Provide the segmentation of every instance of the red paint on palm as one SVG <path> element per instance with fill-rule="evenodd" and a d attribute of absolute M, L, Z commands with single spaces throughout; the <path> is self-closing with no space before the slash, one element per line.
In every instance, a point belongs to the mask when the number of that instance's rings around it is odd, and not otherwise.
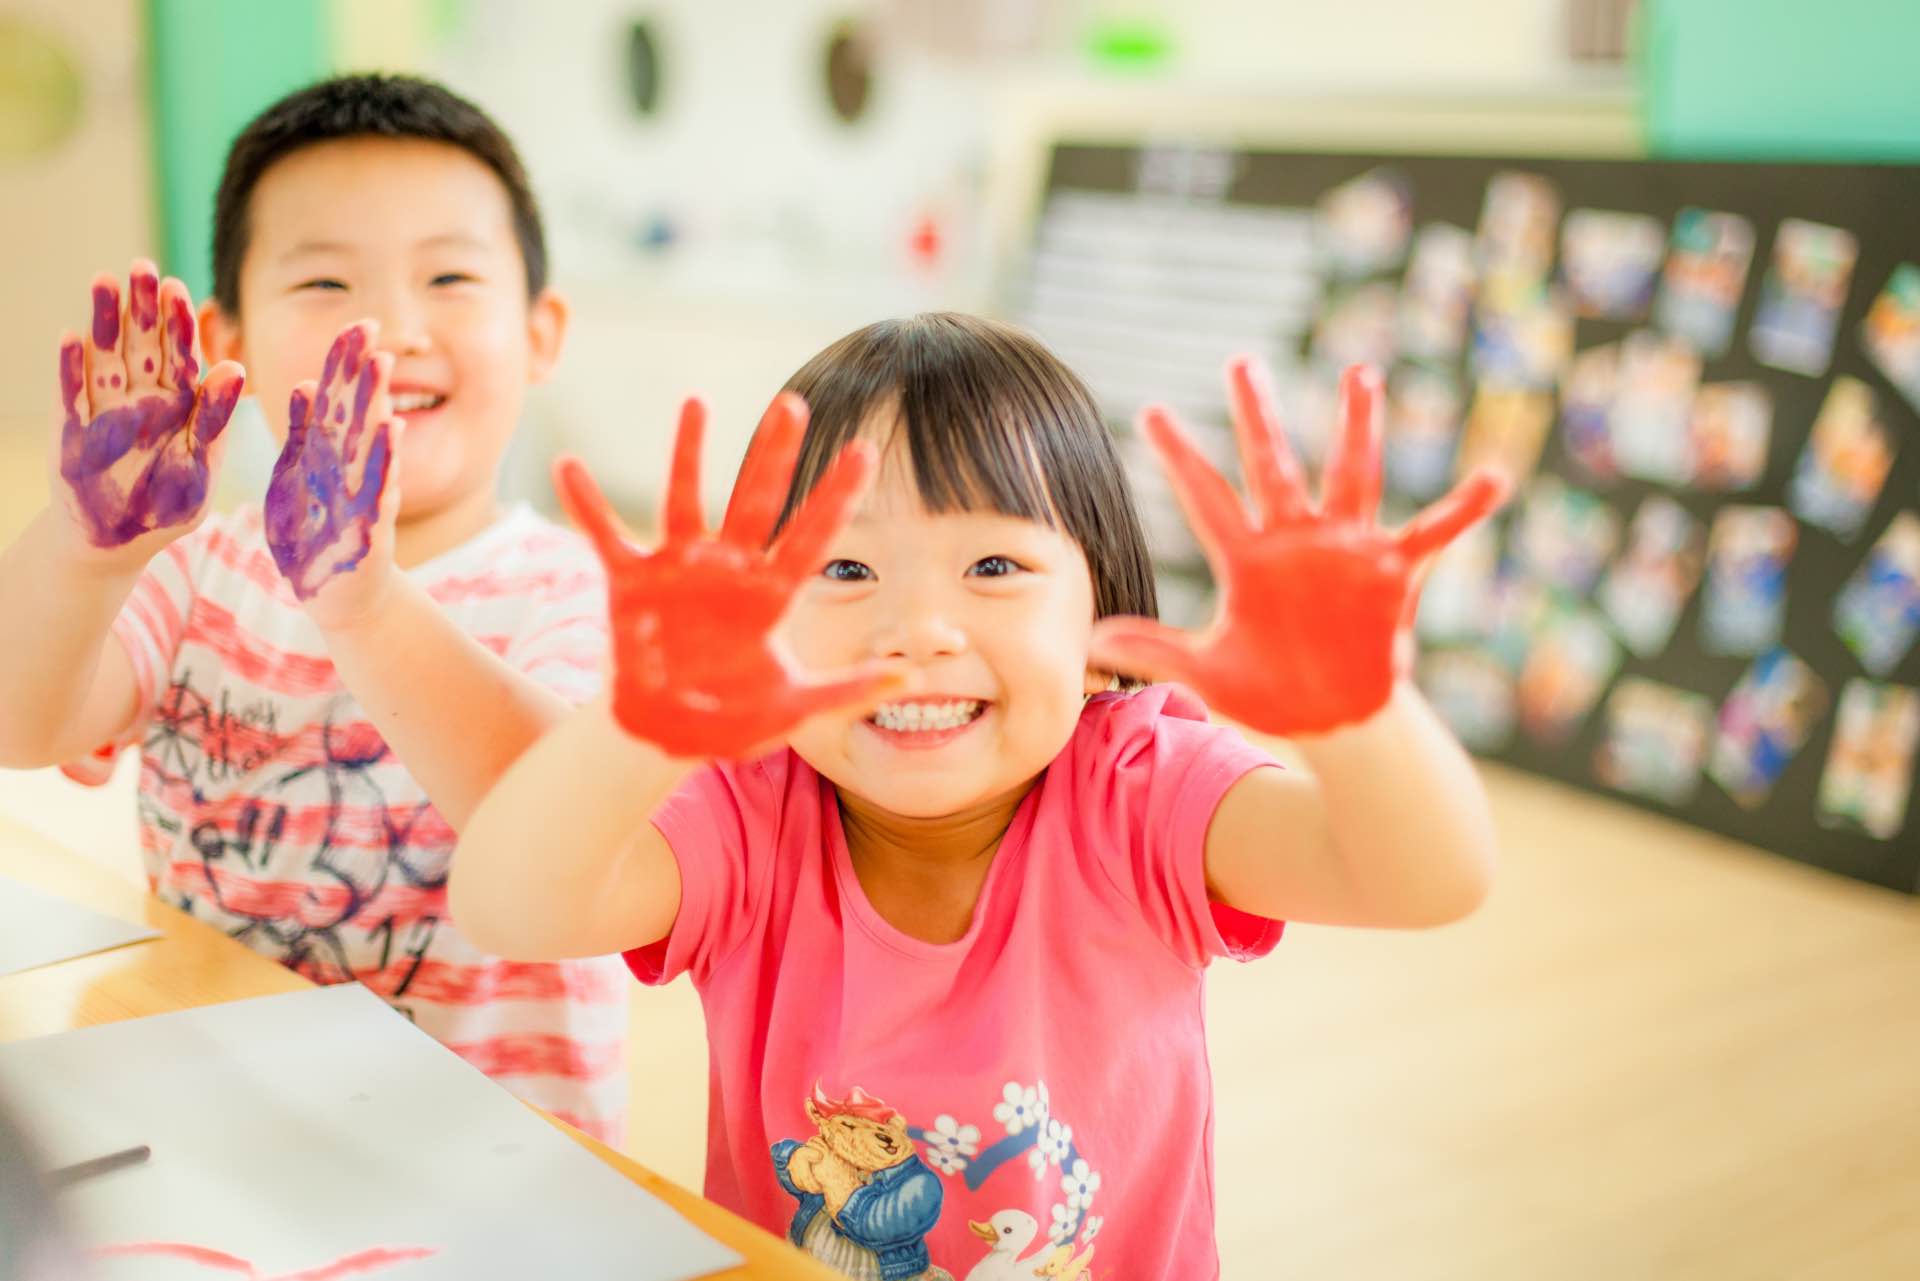
<path fill-rule="evenodd" d="M 1377 372 L 1358 365 L 1347 370 L 1341 381 L 1341 427 L 1325 464 L 1320 505 L 1314 505 L 1271 403 L 1247 359 L 1229 367 L 1230 404 L 1252 511 L 1160 406 L 1145 410 L 1141 425 L 1168 470 L 1172 485 L 1214 570 L 1219 593 L 1216 620 L 1202 633 L 1190 634 L 1138 617 L 1101 620 L 1094 632 L 1093 661 L 1127 673 L 1188 683 L 1214 709 L 1256 730 L 1277 734 L 1315 734 L 1367 719 L 1385 705 L 1411 657 L 1410 629 L 1421 574 L 1428 559 L 1504 501 L 1509 482 L 1493 468 L 1479 469 L 1397 531 L 1382 529 L 1376 520 L 1381 488 L 1380 384 Z"/>
<path fill-rule="evenodd" d="M 682 408 L 663 510 L 663 542 L 645 551 L 629 540 L 581 461 L 566 457 L 555 462 L 555 486 L 568 513 L 590 538 L 607 568 L 614 655 L 613 715 L 627 732 L 681 758 L 743 758 L 765 749 L 811 715 L 875 699 L 896 677 L 878 664 L 822 680 L 799 670 L 775 637 L 775 629 L 805 580 L 817 572 L 827 546 L 843 527 L 874 474 L 878 454 L 869 442 L 854 442 L 844 450 L 782 531 L 773 539 L 805 427 L 806 407 L 796 395 L 783 394 L 771 405 L 753 439 L 719 532 L 707 531 L 700 503 L 699 460 L 706 411 L 692 398 Z"/>

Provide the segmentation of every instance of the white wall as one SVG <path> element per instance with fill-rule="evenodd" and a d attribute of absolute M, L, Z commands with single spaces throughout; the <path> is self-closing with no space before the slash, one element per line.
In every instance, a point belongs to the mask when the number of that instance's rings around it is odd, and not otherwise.
<path fill-rule="evenodd" d="M 717 503 L 759 410 L 783 378 L 827 341 L 868 320 L 942 305 L 983 309 L 992 297 L 983 209 L 996 100 L 1099 83 L 1074 36 L 1093 20 L 1147 16 L 1165 26 L 1176 52 L 1154 91 L 1355 93 L 1536 92 L 1588 83 L 1559 53 L 1562 0 L 1344 0 L 1339 4 L 1286 0 L 1085 0 L 1049 6 L 1049 19 L 1026 24 L 1055 38 L 1027 56 L 981 66 L 916 48 L 895 49 L 881 62 L 869 117 L 850 127 L 830 116 L 818 79 L 824 35 L 852 6 L 821 0 L 667 0 L 641 7 L 615 0 L 574 0 L 564 6 L 474 0 L 449 32 L 422 32 L 421 64 L 494 110 L 522 146 L 547 211 L 559 278 L 578 306 L 573 340 L 559 379 L 533 399 L 528 444 L 512 483 L 540 497 L 546 484 L 537 457 L 549 445 L 581 451 L 630 510 L 652 502 L 679 397 L 700 390 L 714 407 L 707 489 Z M 656 118 L 639 119 L 623 99 L 625 24 L 638 12 L 653 19 L 665 59 L 662 107 Z M 952 249 L 939 272 L 915 272 L 904 248 L 913 221 L 929 208 L 946 218 Z M 672 252 L 651 255 L 633 247 L 642 226 L 656 214 L 672 220 L 682 237 Z M 366 61 L 394 61 L 392 27 L 360 21 Z M 924 4 L 867 5 L 898 22 Z M 1007 0 L 974 0 L 976 13 L 1020 7 Z"/>

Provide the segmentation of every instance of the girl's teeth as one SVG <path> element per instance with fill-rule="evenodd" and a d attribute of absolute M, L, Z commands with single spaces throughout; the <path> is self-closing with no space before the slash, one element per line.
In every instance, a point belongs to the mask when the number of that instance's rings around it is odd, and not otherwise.
<path fill-rule="evenodd" d="M 965 700 L 954 702 L 933 704 L 919 703 L 904 703 L 883 705 L 874 713 L 873 721 L 882 728 L 899 732 L 923 732 L 957 728 L 969 722 L 980 712 L 981 704 L 977 701 Z"/>
<path fill-rule="evenodd" d="M 405 413 L 438 407 L 444 400 L 444 396 L 428 393 L 405 393 L 397 395 L 393 398 L 393 405 L 396 412 Z"/>

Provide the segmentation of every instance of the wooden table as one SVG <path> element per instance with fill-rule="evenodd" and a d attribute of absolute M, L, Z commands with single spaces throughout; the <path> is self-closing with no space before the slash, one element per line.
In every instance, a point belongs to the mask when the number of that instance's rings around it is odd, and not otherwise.
<path fill-rule="evenodd" d="M 0 814 L 0 873 L 109 915 L 147 924 L 163 933 L 161 938 L 0 978 L 0 1042 L 204 1005 L 306 989 L 311 983 L 202 922 L 160 902 L 138 888 Z M 769 1233 L 576 1130 L 553 1121 L 608 1164 L 666 1202 L 698 1228 L 740 1253 L 745 1265 L 712 1275 L 719 1281 L 834 1281 L 838 1276 Z"/>

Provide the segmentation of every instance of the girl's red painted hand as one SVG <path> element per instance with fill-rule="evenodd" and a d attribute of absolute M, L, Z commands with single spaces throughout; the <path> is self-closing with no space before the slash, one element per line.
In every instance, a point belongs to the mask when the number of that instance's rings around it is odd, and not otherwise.
<path fill-rule="evenodd" d="M 825 680 L 800 672 L 775 638 L 775 628 L 804 582 L 818 571 L 828 545 L 844 526 L 875 473 L 878 453 L 868 441 L 849 444 L 772 543 L 808 416 L 802 399 L 784 392 L 767 411 L 751 445 L 718 535 L 707 531 L 700 505 L 699 458 L 706 410 L 696 399 L 683 404 L 663 510 L 663 543 L 650 552 L 633 545 L 579 459 L 563 458 L 555 463 L 555 485 L 566 511 L 592 541 L 607 568 L 614 656 L 612 713 L 626 731 L 679 758 L 743 758 L 764 750 L 811 715 L 878 700 L 902 679 L 895 669 L 877 663 Z"/>
<path fill-rule="evenodd" d="M 1256 381 L 1251 361 L 1239 359 L 1229 366 L 1230 404 L 1254 515 L 1160 406 L 1143 411 L 1142 427 L 1167 468 L 1176 493 L 1215 572 L 1219 602 L 1214 623 L 1197 636 L 1142 618 L 1113 618 L 1095 625 L 1092 662 L 1131 674 L 1186 683 L 1217 711 L 1258 731 L 1282 735 L 1319 733 L 1367 719 L 1383 707 L 1412 659 L 1411 623 L 1424 564 L 1454 538 L 1498 507 L 1508 492 L 1508 480 L 1491 467 L 1478 470 L 1396 532 L 1376 523 L 1381 485 L 1380 383 L 1376 371 L 1354 365 L 1341 378 L 1341 427 L 1326 462 L 1320 505 L 1315 506 L 1267 395 Z"/>

